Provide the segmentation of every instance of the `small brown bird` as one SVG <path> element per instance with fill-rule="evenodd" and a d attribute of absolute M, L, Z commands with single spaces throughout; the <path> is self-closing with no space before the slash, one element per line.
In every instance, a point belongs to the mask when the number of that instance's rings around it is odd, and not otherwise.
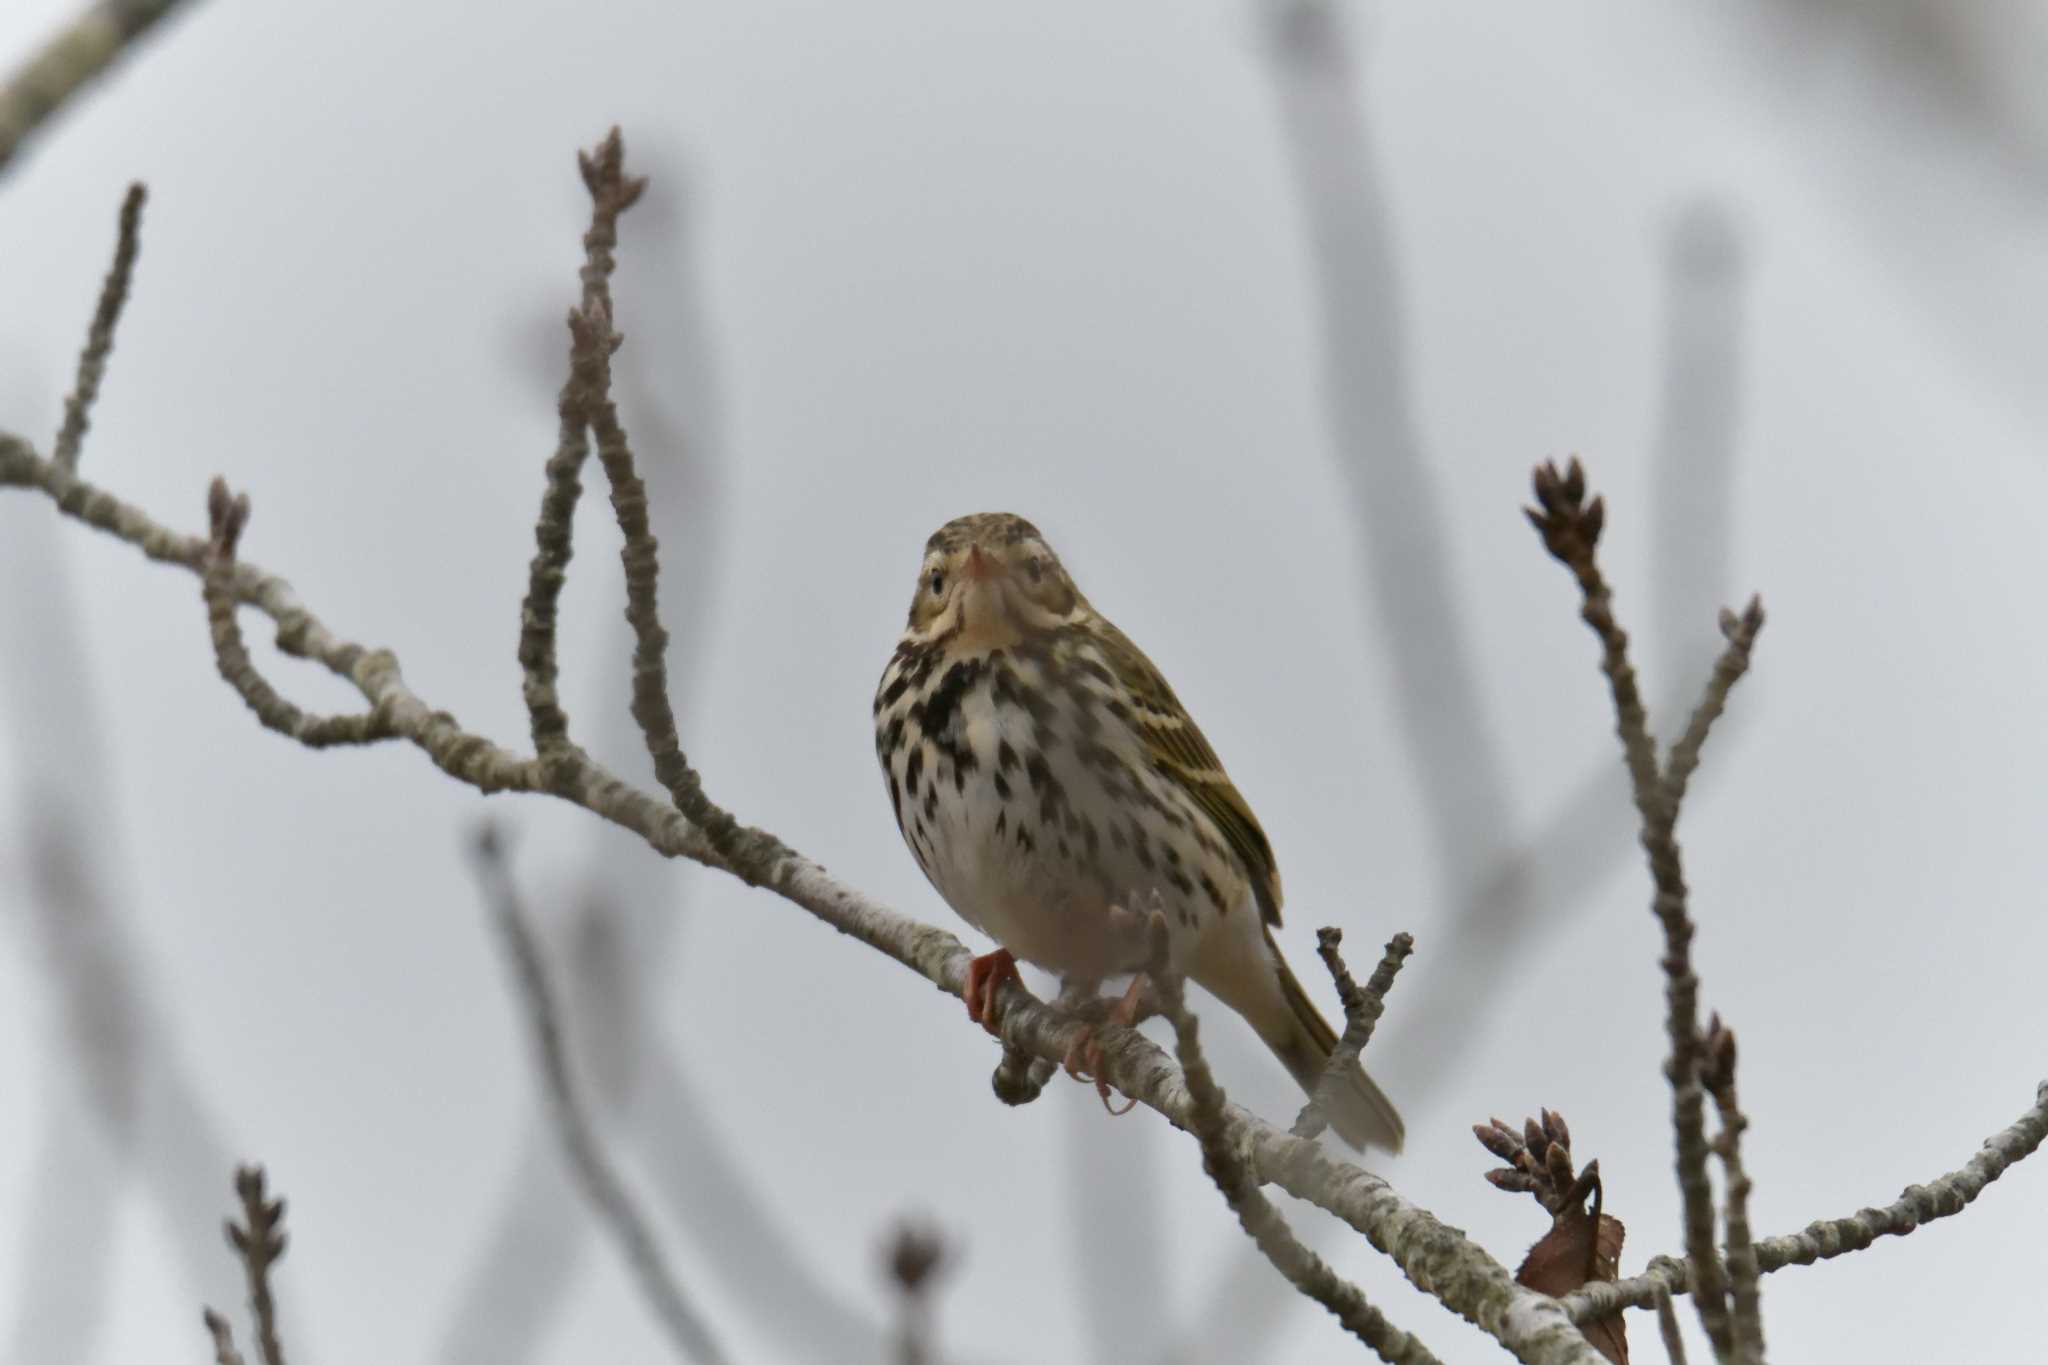
<path fill-rule="evenodd" d="M 899 828 L 924 872 L 955 911 L 1002 946 L 972 963 L 966 994 L 969 1015 L 993 1030 L 991 1003 L 1019 957 L 1076 982 L 1092 983 L 1143 967 L 1145 951 L 1116 910 L 1164 910 L 1173 965 L 1246 1019 L 1301 1085 L 1313 1093 L 1337 1039 L 1279 952 L 1271 930 L 1280 923 L 1281 884 L 1272 849 L 1258 821 L 1164 678 L 1133 642 L 1089 605 L 1033 524 L 1009 513 L 962 516 L 939 529 L 927 543 L 905 631 L 882 675 L 873 706 L 877 749 Z M 1355 1063 L 1335 1087 L 1328 1118 L 1351 1145 L 1401 1149 L 1403 1121 L 1378 1087 Z M 1141 977 L 1126 998 L 1126 1022 L 1140 995 Z"/>

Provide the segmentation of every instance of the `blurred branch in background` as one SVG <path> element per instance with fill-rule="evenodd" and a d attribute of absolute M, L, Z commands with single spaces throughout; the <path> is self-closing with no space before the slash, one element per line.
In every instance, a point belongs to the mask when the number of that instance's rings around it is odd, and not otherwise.
<path fill-rule="evenodd" d="M 120 57 L 158 21 L 179 7 L 183 0 L 100 0 L 81 9 L 0 85 L 0 174 L 4 174 L 25 140 L 66 103 L 110 69 Z"/>
<path fill-rule="evenodd" d="M 1282 124 L 1310 232 L 1323 320 L 1325 392 L 1337 462 L 1352 489 L 1385 656 L 1394 668 L 1411 775 L 1421 791 L 1449 916 L 1434 951 L 1460 970 L 1430 975 L 1395 1052 L 1431 1059 L 1420 1077 L 1453 1074 L 1483 1015 L 1457 1003 L 1489 991 L 1527 943 L 1585 902 L 1587 891 L 1625 856 L 1626 774 L 1603 755 L 1527 840 L 1511 840 L 1506 769 L 1477 689 L 1474 659 L 1446 552 L 1450 539 L 1438 510 L 1408 391 L 1398 271 L 1383 189 L 1357 89 L 1360 69 L 1342 7 L 1333 0 L 1261 0 Z M 1737 232 L 1724 211 L 1699 203 L 1682 216 L 1670 248 L 1663 414 L 1657 453 L 1660 499 L 1652 553 L 1660 618 L 1673 641 L 1698 639 L 1686 623 L 1710 619 L 1726 591 L 1743 273 Z M 1688 644 L 1666 653 L 1674 689 L 1697 674 L 1698 647 Z M 1403 1102 L 1419 1108 L 1428 1093 L 1409 1091 Z"/>
<path fill-rule="evenodd" d="M 887 1266 L 899 1300 L 899 1315 L 895 1359 L 899 1365 L 937 1365 L 938 1358 L 932 1345 L 931 1298 L 937 1273 L 948 1267 L 945 1241 L 932 1229 L 906 1220 L 897 1229 L 888 1247 Z"/>
<path fill-rule="evenodd" d="M 638 1205 L 628 1191 L 597 1136 L 570 1062 L 555 990 L 496 832 L 486 825 L 476 843 L 480 880 L 509 957 L 522 1010 L 531 1028 L 545 1090 L 557 1133 L 576 1177 L 599 1219 L 616 1240 L 649 1306 L 682 1359 L 717 1365 L 726 1358 L 713 1341 L 701 1312 L 690 1302 Z"/>
<path fill-rule="evenodd" d="M 1748 273 L 1741 230 L 1725 205 L 1701 198 L 1682 207 L 1666 240 L 1664 343 L 1660 410 L 1652 465 L 1655 481 L 1648 562 L 1651 582 L 1649 617 L 1658 636 L 1659 709 L 1680 716 L 1689 705 L 1696 679 L 1708 673 L 1717 650 L 1699 624 L 1713 619 L 1731 594 L 1736 436 L 1741 414 L 1744 302 Z"/>
<path fill-rule="evenodd" d="M 1066 1163 L 1065 1191 L 1084 1342 L 1097 1365 L 1117 1365 L 1138 1360 L 1168 1332 L 1172 1312 L 1165 1252 L 1161 1159 L 1164 1133 L 1152 1125 L 1119 1125 L 1107 1132 L 1096 1103 L 1060 1104 Z"/>
<path fill-rule="evenodd" d="M 1379 167 L 1357 93 L 1358 70 L 1340 7 L 1331 0 L 1262 0 L 1271 70 L 1289 160 L 1309 233 L 1323 340 L 1323 397 L 1328 408 L 1333 456 L 1352 497 L 1365 559 L 1362 576 L 1394 676 L 1398 730 L 1410 742 L 1409 773 L 1424 807 L 1440 879 L 1460 906 L 1466 903 L 1475 831 L 1488 836 L 1509 826 L 1506 767 L 1479 695 L 1475 658 L 1447 551 L 1452 539 L 1439 509 L 1436 481 L 1412 408 L 1402 293 Z"/>
<path fill-rule="evenodd" d="M 29 1199 L 16 1221 L 23 1272 L 4 1354 L 8 1360 L 89 1361 L 106 1316 L 101 1303 L 112 1268 L 117 1200 L 134 1176 L 157 1205 L 190 1287 L 203 1293 L 226 1282 L 213 1249 L 210 1189 L 231 1163 L 221 1125 L 202 1102 L 179 1051 L 175 1029 L 149 999 L 144 961 L 123 913 L 121 811 L 64 545 L 46 519 L 0 509 L 0 557 L 13 581 L 37 590 L 0 594 L 4 702 L 22 827 L 15 832 L 29 876 L 20 923 L 42 964 L 55 1006 L 36 1163 L 28 1180 Z M 136 248 L 140 187 L 134 187 L 123 207 L 116 259 L 93 322 L 60 441 L 75 466 Z"/>

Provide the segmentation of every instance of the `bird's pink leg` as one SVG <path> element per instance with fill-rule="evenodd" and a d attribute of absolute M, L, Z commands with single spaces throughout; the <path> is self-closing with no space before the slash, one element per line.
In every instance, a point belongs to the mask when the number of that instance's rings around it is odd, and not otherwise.
<path fill-rule="evenodd" d="M 1112 1104 L 1110 1086 L 1103 1076 L 1104 1058 L 1095 1023 L 1085 1023 L 1071 1042 L 1063 1060 L 1063 1066 L 1068 1076 L 1081 1081 L 1092 1081 L 1105 1108 L 1114 1117 L 1120 1117 L 1136 1106 L 1136 1098 L 1130 1098 L 1120 1110 Z M 1107 1016 L 1108 1021 L 1125 1028 L 1132 1028 L 1156 1011 L 1156 1004 L 1151 995 L 1147 978 L 1140 972 Z"/>
<path fill-rule="evenodd" d="M 995 1005 L 997 995 L 1006 981 L 1022 984 L 1013 954 L 1008 949 L 999 949 L 994 952 L 972 958 L 968 966 L 963 996 L 970 1019 L 980 1024 L 992 1035 L 999 1034 Z"/>

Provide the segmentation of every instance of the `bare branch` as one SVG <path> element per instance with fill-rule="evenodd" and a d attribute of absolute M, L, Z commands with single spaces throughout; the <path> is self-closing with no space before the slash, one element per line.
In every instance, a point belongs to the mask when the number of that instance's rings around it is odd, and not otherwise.
<path fill-rule="evenodd" d="M 1441 1365 L 1418 1339 L 1394 1325 L 1368 1301 L 1358 1287 L 1345 1280 L 1294 1235 L 1282 1215 L 1264 1195 L 1227 1122 L 1225 1094 L 1211 1072 L 1200 1047 L 1197 1021 L 1186 1006 L 1182 980 L 1168 969 L 1163 916 L 1155 921 L 1155 945 L 1148 975 L 1173 1026 L 1176 1053 L 1191 1100 L 1189 1119 L 1203 1153 L 1205 1168 L 1246 1231 L 1273 1266 L 1302 1293 L 1320 1304 L 1389 1365 Z M 1323 942 L 1330 957 L 1336 955 L 1333 931 L 1325 930 Z"/>
<path fill-rule="evenodd" d="M 1669 1291 L 1659 1283 L 1656 1290 L 1655 1307 L 1661 1336 L 1670 1365 L 1686 1365 L 1686 1353 L 1680 1333 L 1680 1327 Z"/>
<path fill-rule="evenodd" d="M 415 743 L 440 769 L 485 793 L 546 790 L 538 763 L 511 753 L 460 727 L 451 715 L 431 709 L 406 684 L 391 653 L 339 639 L 306 608 L 286 581 L 238 562 L 218 566 L 226 576 L 218 591 L 263 611 L 278 625 L 277 646 L 289 655 L 318 662 L 359 689 L 394 736 Z M 0 485 L 34 488 L 48 495 L 67 515 L 136 546 L 146 557 L 204 573 L 212 541 L 171 531 L 136 508 L 42 458 L 20 437 L 0 432 Z M 561 795 L 580 804 L 631 801 L 614 790 L 615 778 L 586 769 L 574 773 Z"/>
<path fill-rule="evenodd" d="M 155 23 L 176 8 L 181 0 L 97 0 L 74 16 L 0 86 L 0 171 L 4 171 L 29 135 L 78 92 L 109 69 L 120 56 Z"/>
<path fill-rule="evenodd" d="M 1749 1122 L 1738 1106 L 1735 1078 L 1737 1053 L 1735 1035 L 1714 1015 L 1704 1041 L 1703 1083 L 1715 1101 L 1720 1128 L 1714 1147 L 1723 1164 L 1726 1178 L 1725 1231 L 1732 1312 L 1733 1359 L 1737 1365 L 1764 1365 L 1764 1348 L 1760 1308 L 1760 1276 L 1748 1213 L 1748 1201 L 1753 1187 L 1741 1159 L 1741 1137 Z"/>
<path fill-rule="evenodd" d="M 67 397 L 65 418 L 53 445 L 53 460 L 68 471 L 76 469 L 90 420 L 90 410 L 97 397 L 120 316 L 126 302 L 139 245 L 139 225 L 147 188 L 139 182 L 130 185 L 120 212 L 116 252 L 100 296 L 78 364 L 73 392 Z"/>
<path fill-rule="evenodd" d="M 224 481 L 216 477 L 208 494 L 211 535 L 202 572 L 202 586 L 218 670 L 265 726 L 312 748 L 373 743 L 397 737 L 387 720 L 374 711 L 352 715 L 328 716 L 304 712 L 282 696 L 263 676 L 246 649 L 238 624 L 233 571 L 237 544 L 251 508 L 246 494 L 231 496 Z"/>
<path fill-rule="evenodd" d="M 1664 930 L 1669 1054 L 1665 1069 L 1673 1091 L 1673 1129 L 1688 1256 L 1698 1268 L 1697 1310 L 1719 1358 L 1732 1352 L 1726 1281 L 1715 1241 L 1715 1211 L 1707 1167 L 1708 1154 L 1699 1071 L 1702 1045 L 1698 1019 L 1698 979 L 1691 966 L 1690 945 L 1694 932 L 1675 827 L 1684 787 L 1709 729 L 1746 662 L 1763 614 L 1756 602 L 1741 623 L 1723 616 L 1730 644 L 1685 735 L 1673 749 L 1668 774 L 1659 767 L 1655 744 L 1627 649 L 1628 639 L 1613 614 L 1611 592 L 1598 566 L 1596 551 L 1604 520 L 1604 503 L 1597 496 L 1588 501 L 1584 470 L 1575 458 L 1563 472 L 1551 463 L 1536 469 L 1533 482 L 1538 505 L 1527 512 L 1550 554 L 1573 573 L 1582 595 L 1581 617 L 1599 639 L 1654 886 L 1653 910 Z"/>
<path fill-rule="evenodd" d="M 1383 958 L 1363 990 L 1358 987 L 1340 953 L 1342 931 L 1334 926 L 1318 930 L 1318 952 L 1333 977 L 1346 1018 L 1346 1027 L 1325 1066 L 1313 1095 L 1300 1111 L 1291 1130 L 1298 1137 L 1315 1139 L 1327 1126 L 1324 1101 L 1331 1088 L 1357 1064 L 1385 1008 L 1385 998 L 1403 964 L 1413 950 L 1413 937 L 1404 931 L 1388 942 Z"/>
<path fill-rule="evenodd" d="M 486 825 L 475 843 L 479 875 L 514 972 L 522 1007 L 530 1025 L 548 1096 L 565 1152 L 590 1202 L 616 1239 L 641 1290 L 681 1357 L 716 1365 L 724 1359 L 697 1310 L 690 1304 L 651 1231 L 598 1140 L 570 1069 L 554 990 L 494 829 Z"/>
<path fill-rule="evenodd" d="M 482 791 L 547 791 L 632 831 L 664 855 L 685 857 L 770 889 L 826 923 L 897 960 L 958 997 L 971 954 L 951 935 L 896 914 L 839 881 L 765 831 L 732 823 L 729 836 L 716 839 L 675 805 L 631 786 L 571 747 L 543 773 L 539 761 L 512 754 L 428 707 L 403 681 L 392 656 L 341 640 L 325 629 L 282 581 L 240 561 L 222 567 L 221 591 L 272 616 L 285 651 L 319 662 L 355 685 L 391 732 L 421 748 L 438 767 Z M 1240 1165 L 1247 1188 L 1271 1182 L 1335 1215 L 1392 1258 L 1409 1279 L 1492 1336 L 1528 1365 L 1595 1361 L 1559 1301 L 1517 1285 L 1497 1261 L 1374 1175 L 1220 1101 L 1208 1125 Z M 134 508 L 54 465 L 16 437 L 0 434 L 0 483 L 35 488 L 56 502 L 61 512 L 136 545 L 148 556 L 203 572 L 210 542 L 174 534 Z M 1119 1088 L 1184 1128 L 1195 1123 L 1196 1103 L 1181 1072 L 1159 1049 L 1132 1030 L 1110 1030 L 1100 1037 L 1103 1074 Z M 1039 1060 L 1056 1061 L 1069 1053 L 1082 1024 L 1012 991 L 1001 1021 L 1004 1041 Z M 705 799 L 703 810 L 732 820 Z"/>
<path fill-rule="evenodd" d="M 525 672 L 525 693 L 536 750 L 545 760 L 567 745 L 567 718 L 557 694 L 556 619 L 558 599 L 572 552 L 573 516 L 581 494 L 580 471 L 589 454 L 590 407 L 596 395 L 592 385 L 608 383 L 608 344 L 615 348 L 618 340 L 592 325 L 590 319 L 610 317 L 609 277 L 615 271 L 618 218 L 639 199 L 646 182 L 626 179 L 622 173 L 623 144 L 616 127 L 594 153 L 578 153 L 579 167 L 592 198 L 592 219 L 583 239 L 585 259 L 579 273 L 582 299 L 567 317 L 571 337 L 570 373 L 558 396 L 558 447 L 546 466 L 546 487 L 536 528 L 537 551 L 530 567 L 528 594 L 523 605 L 519 657 Z"/>
<path fill-rule="evenodd" d="M 1711 728 L 1724 709 L 1730 691 L 1747 670 L 1753 645 L 1764 623 L 1764 612 L 1759 598 L 1753 596 L 1740 617 L 1725 609 L 1721 612 L 1719 626 L 1727 644 L 1717 660 L 1703 696 L 1680 739 L 1673 744 L 1665 762 L 1664 781 L 1674 821 Z"/>
<path fill-rule="evenodd" d="M 284 1365 L 284 1357 L 276 1326 L 276 1312 L 269 1282 L 271 1268 L 284 1254 L 288 1240 L 283 1230 L 284 1201 L 267 1199 L 263 1169 L 259 1165 L 238 1168 L 234 1182 L 242 1210 L 242 1224 L 229 1220 L 224 1224 L 227 1239 L 243 1263 L 262 1365 Z M 227 1320 L 209 1307 L 203 1311 L 203 1319 L 215 1341 L 217 1360 L 223 1365 L 242 1365 Z"/>
<path fill-rule="evenodd" d="M 509 790 L 545 791 L 633 831 L 665 856 L 683 856 L 776 892 L 841 931 L 909 966 L 957 998 L 971 954 L 951 933 L 897 915 L 839 881 L 765 831 L 745 826 L 723 851 L 676 808 L 626 783 L 575 750 L 543 775 L 539 761 L 516 756 L 431 708 L 405 684 L 393 655 L 341 640 L 320 623 L 282 580 L 237 560 L 230 583 L 238 600 L 255 605 L 280 624 L 280 645 L 290 653 L 315 660 L 355 685 L 398 735 L 416 745 L 443 771 L 486 793 Z M 1228 1120 L 1253 1152 L 1257 1174 L 1345 1220 L 1396 1261 L 1405 1275 L 1505 1344 L 1526 1365 L 1594 1361 L 1584 1343 L 1554 1302 L 1516 1286 L 1505 1268 L 1455 1230 L 1403 1199 L 1375 1175 L 1331 1160 L 1314 1144 L 1294 1138 L 1233 1107 Z M 0 433 L 0 483 L 41 490 L 65 514 L 135 545 L 149 558 L 200 570 L 208 542 L 172 532 L 132 506 L 43 460 L 20 438 Z M 1120 1029 L 1102 1038 L 1108 1079 L 1185 1128 L 1189 1101 L 1172 1062 L 1138 1034 Z M 1056 1063 L 1067 1054 L 1081 1025 L 1012 990 L 1003 1015 L 1003 1037 L 1042 1060 Z"/>
<path fill-rule="evenodd" d="M 2008 1169 L 2037 1150 L 2048 1137 L 2048 1079 L 2038 1086 L 2035 1103 L 2015 1123 L 1985 1140 L 1980 1151 L 1964 1166 L 1924 1184 L 1909 1185 L 1897 1201 L 1882 1208 L 1866 1208 L 1849 1217 L 1813 1222 L 1797 1233 L 1765 1239 L 1754 1244 L 1758 1270 L 1766 1274 L 1791 1265 L 1806 1265 L 1864 1249 L 1881 1237 L 1907 1235 L 1924 1224 L 1960 1213 Z M 1696 1279 L 1690 1261 L 1658 1256 L 1643 1275 L 1606 1284 L 1592 1285 L 1560 1301 L 1575 1322 L 1631 1307 L 1650 1308 L 1659 1292 L 1689 1293 Z"/>

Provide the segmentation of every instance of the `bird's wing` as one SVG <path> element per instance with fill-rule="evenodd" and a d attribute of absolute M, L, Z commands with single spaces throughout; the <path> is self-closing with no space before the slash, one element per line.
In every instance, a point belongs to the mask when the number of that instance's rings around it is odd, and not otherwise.
<path fill-rule="evenodd" d="M 1131 720 L 1154 770 L 1183 789 L 1209 819 L 1244 865 L 1265 921 L 1278 926 L 1283 896 L 1273 849 L 1251 809 L 1223 769 L 1219 758 L 1160 672 L 1128 637 L 1106 619 L 1099 622 L 1110 670 L 1134 704 Z"/>

